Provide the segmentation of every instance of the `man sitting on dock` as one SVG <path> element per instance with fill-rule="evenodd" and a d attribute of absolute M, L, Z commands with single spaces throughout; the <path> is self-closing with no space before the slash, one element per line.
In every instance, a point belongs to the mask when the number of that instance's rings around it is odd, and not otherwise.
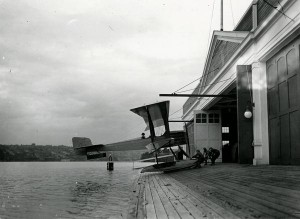
<path fill-rule="evenodd" d="M 204 157 L 202 153 L 201 154 L 200 150 L 196 150 L 196 154 L 191 158 L 196 158 L 197 160 L 195 163 L 195 167 L 193 168 L 201 168 L 201 163 L 205 162 L 204 161 Z"/>

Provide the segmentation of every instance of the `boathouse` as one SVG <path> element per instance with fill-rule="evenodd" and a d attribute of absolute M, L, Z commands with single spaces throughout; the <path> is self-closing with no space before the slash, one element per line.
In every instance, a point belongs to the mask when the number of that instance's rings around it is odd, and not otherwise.
<path fill-rule="evenodd" d="M 197 149 L 201 150 L 205 147 L 213 147 L 222 151 L 219 161 L 245 163 L 257 165 L 264 164 L 278 164 L 291 165 L 300 164 L 300 60 L 299 56 L 300 44 L 300 1 L 294 0 L 254 0 L 233 31 L 214 31 L 200 82 L 192 94 L 209 95 L 198 97 L 189 97 L 183 106 L 183 112 L 182 119 L 190 121 L 187 127 L 192 154 Z"/>

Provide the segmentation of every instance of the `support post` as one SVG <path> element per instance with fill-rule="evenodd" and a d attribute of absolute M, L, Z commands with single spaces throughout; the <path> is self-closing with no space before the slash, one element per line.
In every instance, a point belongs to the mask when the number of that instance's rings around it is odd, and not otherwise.
<path fill-rule="evenodd" d="M 223 31 L 223 0 L 221 0 L 221 10 L 220 17 L 221 15 L 220 20 L 220 30 Z"/>
<path fill-rule="evenodd" d="M 252 93 L 252 72 L 251 65 L 237 65 L 237 103 L 238 137 L 238 151 L 239 163 L 244 164 L 252 164 L 254 155 L 253 148 L 253 117 L 247 119 L 244 114 L 247 109 L 251 111 L 253 116 Z"/>

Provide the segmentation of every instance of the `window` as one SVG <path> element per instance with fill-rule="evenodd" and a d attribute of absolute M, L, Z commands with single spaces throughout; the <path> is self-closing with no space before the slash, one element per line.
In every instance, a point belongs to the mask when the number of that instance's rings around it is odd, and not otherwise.
<path fill-rule="evenodd" d="M 200 114 L 196 114 L 196 123 L 207 123 L 207 115 L 203 113 L 198 113 Z"/>
<path fill-rule="evenodd" d="M 209 123 L 219 123 L 220 118 L 219 120 L 219 114 L 214 113 L 210 113 L 209 116 Z"/>
<path fill-rule="evenodd" d="M 222 133 L 229 133 L 229 127 L 222 127 Z"/>
<path fill-rule="evenodd" d="M 223 145 L 229 144 L 229 141 L 222 141 L 222 145 L 225 146 Z"/>

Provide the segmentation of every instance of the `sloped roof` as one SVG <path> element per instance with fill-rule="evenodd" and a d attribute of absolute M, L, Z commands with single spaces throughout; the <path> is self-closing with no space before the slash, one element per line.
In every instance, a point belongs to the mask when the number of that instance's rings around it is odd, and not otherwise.
<path fill-rule="evenodd" d="M 200 82 L 193 92 L 193 94 L 199 94 L 213 79 L 232 56 L 235 52 L 243 40 L 245 39 L 249 32 L 245 31 L 214 31 L 210 45 L 209 52 L 206 61 L 204 69 L 202 78 L 201 78 Z M 195 98 L 189 98 L 186 102 L 183 107 L 183 114 L 194 104 L 197 99 Z"/>
<path fill-rule="evenodd" d="M 203 73 L 199 84 L 194 90 L 192 94 L 200 94 L 203 89 L 208 86 L 224 65 L 233 55 L 243 40 L 252 29 L 252 3 L 248 8 L 239 22 L 233 31 L 214 31 L 211 41 L 205 65 Z M 257 12 L 258 26 L 272 13 L 275 8 L 282 0 L 257 0 Z M 190 97 L 183 105 L 183 114 L 185 114 L 194 104 L 198 99 Z"/>

